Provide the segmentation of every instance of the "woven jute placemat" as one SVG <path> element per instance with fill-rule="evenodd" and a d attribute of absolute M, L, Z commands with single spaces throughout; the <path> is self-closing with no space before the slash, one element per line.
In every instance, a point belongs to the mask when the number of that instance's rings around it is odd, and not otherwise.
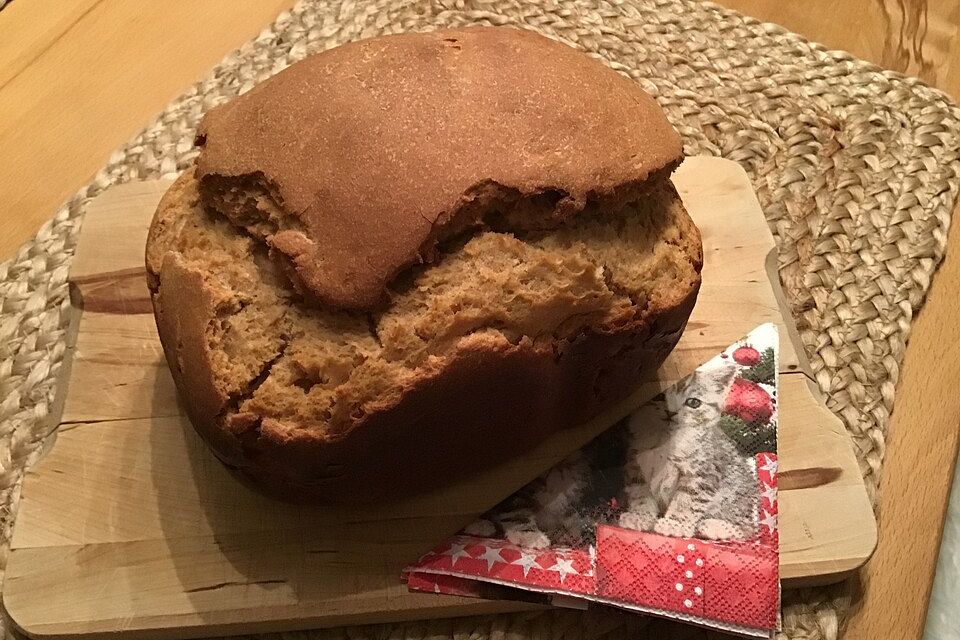
<path fill-rule="evenodd" d="M 683 137 L 687 154 L 717 154 L 740 162 L 750 175 L 778 244 L 780 272 L 819 386 L 852 435 L 871 498 L 877 503 L 877 483 L 883 461 L 884 439 L 912 316 L 920 306 L 944 249 L 960 173 L 960 111 L 942 94 L 924 84 L 808 42 L 798 36 L 713 5 L 687 0 L 565 0 L 531 3 L 507 0 L 337 1 L 303 2 L 221 63 L 207 78 L 172 103 L 140 136 L 115 153 L 93 182 L 80 190 L 0 272 L 0 514 L 4 558 L 15 516 L 20 480 L 54 426 L 47 418 L 63 353 L 68 299 L 66 277 L 86 202 L 108 186 L 132 180 L 173 176 L 194 160 L 193 132 L 204 110 L 235 95 L 311 52 L 378 34 L 474 24 L 514 25 L 534 29 L 588 51 L 637 81 L 658 100 Z M 325 638 L 524 638 L 703 637 L 706 632 L 631 615 L 552 611 L 324 631 L 307 634 Z M 784 593 L 784 637 L 835 638 L 847 612 L 854 584 Z"/>

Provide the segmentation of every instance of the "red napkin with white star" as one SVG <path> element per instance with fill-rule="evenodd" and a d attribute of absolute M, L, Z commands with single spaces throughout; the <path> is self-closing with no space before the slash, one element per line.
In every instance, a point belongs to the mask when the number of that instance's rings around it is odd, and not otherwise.
<path fill-rule="evenodd" d="M 451 539 L 435 547 L 403 572 L 410 590 L 479 597 L 529 600 L 582 608 L 606 605 L 680 620 L 754 637 L 772 637 L 777 629 L 780 596 L 777 515 L 777 356 L 779 343 L 776 325 L 765 323 L 560 464 L 509 497 Z"/>

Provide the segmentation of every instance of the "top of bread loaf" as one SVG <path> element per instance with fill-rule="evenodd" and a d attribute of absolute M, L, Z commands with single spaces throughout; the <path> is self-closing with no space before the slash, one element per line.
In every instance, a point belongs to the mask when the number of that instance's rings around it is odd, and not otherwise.
<path fill-rule="evenodd" d="M 434 261 L 438 243 L 478 226 L 520 231 L 553 229 L 586 209 L 616 207 L 637 199 L 657 172 L 666 176 L 682 158 L 681 141 L 654 100 L 629 79 L 577 51 L 530 32 L 506 28 L 471 28 L 426 34 L 406 34 L 356 42 L 307 58 L 203 117 L 197 139 L 203 148 L 196 167 L 202 202 L 265 242 L 300 293 L 332 309 L 367 310 L 380 304 L 392 280 L 409 265 Z"/>

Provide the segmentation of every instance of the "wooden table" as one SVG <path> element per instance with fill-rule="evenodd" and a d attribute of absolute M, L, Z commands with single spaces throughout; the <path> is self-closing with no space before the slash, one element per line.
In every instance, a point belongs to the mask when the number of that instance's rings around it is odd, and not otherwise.
<path fill-rule="evenodd" d="M 54 212 L 57 207 L 106 163 L 109 153 L 138 132 L 166 104 L 218 62 L 222 56 L 256 34 L 294 0 L 213 0 L 159 3 L 128 0 L 18 0 L 0 12 L 0 261 L 9 258 Z M 848 630 L 848 638 L 917 638 L 921 636 L 960 431 L 960 397 L 953 388 L 960 377 L 960 299 L 953 292 L 960 282 L 960 230 L 950 233 L 950 251 L 931 289 L 929 299 L 915 323 L 899 385 L 881 488 L 883 500 L 879 548 L 861 578 L 869 585 Z M 919 77 L 960 98 L 960 0 L 808 0 L 802 3 L 777 0 L 722 0 L 725 5 L 767 21 L 776 22 L 832 48 L 843 49 L 883 66 Z"/>

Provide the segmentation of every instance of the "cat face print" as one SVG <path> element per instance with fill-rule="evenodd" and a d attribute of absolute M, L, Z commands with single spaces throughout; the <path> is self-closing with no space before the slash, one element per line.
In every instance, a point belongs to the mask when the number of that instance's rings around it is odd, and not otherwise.
<path fill-rule="evenodd" d="M 667 390 L 663 395 L 664 410 L 672 420 L 681 424 L 694 425 L 706 425 L 713 424 L 720 418 L 725 397 L 732 384 L 737 371 L 736 364 L 723 362 L 716 367 L 702 368 L 697 371 L 682 384 Z"/>

